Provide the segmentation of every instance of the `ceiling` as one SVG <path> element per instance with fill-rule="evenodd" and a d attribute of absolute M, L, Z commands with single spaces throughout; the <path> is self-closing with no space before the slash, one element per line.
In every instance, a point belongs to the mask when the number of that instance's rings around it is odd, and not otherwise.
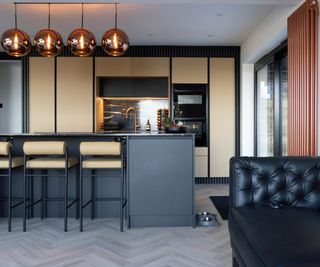
<path fill-rule="evenodd" d="M 158 0 L 154 1 L 146 0 L 123 0 L 118 7 L 118 27 L 127 32 L 131 45 L 241 45 L 253 30 L 270 11 L 280 5 L 296 5 L 300 0 L 191 0 L 184 1 L 180 0 Z M 84 26 L 94 33 L 99 44 L 103 32 L 114 26 L 114 5 L 99 4 L 106 1 L 94 1 L 84 1 L 92 4 L 85 5 Z M 61 34 L 65 42 L 69 33 L 74 29 L 80 26 L 81 18 L 81 4 L 52 4 L 51 9 L 51 28 L 58 30 Z M 18 27 L 24 30 L 32 37 L 39 29 L 47 27 L 47 4 L 22 4 L 17 6 L 18 10 Z M 14 4 L 0 1 L 0 35 L 6 30 L 14 26 Z M 78 1 L 66 0 L 71 3 Z"/>

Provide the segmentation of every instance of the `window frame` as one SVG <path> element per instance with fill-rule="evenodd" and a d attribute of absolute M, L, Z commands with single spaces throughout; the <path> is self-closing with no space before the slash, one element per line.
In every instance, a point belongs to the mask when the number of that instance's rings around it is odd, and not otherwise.
<path fill-rule="evenodd" d="M 273 156 L 282 156 L 282 103 L 281 99 L 282 87 L 281 82 L 282 78 L 281 69 L 281 62 L 283 58 L 287 57 L 287 41 L 284 42 L 258 61 L 254 67 L 254 155 L 257 156 L 258 148 L 258 135 L 257 137 L 258 128 L 257 130 L 258 124 L 257 120 L 258 110 L 258 97 L 257 74 L 259 70 L 260 70 L 269 64 L 273 63 L 274 67 L 273 87 L 274 95 L 273 99 L 274 121 L 274 131 L 273 136 L 274 140 L 273 145 Z"/>

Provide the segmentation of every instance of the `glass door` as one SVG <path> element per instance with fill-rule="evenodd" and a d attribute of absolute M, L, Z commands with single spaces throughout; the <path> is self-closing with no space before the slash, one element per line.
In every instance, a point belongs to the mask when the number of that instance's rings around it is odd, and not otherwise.
<path fill-rule="evenodd" d="M 285 42 L 279 47 L 255 64 L 255 154 L 258 156 L 284 156 L 288 154 L 288 71 L 288 67 L 287 46 Z"/>
<path fill-rule="evenodd" d="M 272 156 L 274 153 L 274 89 L 274 82 L 273 78 L 274 66 L 272 62 L 261 69 L 257 71 L 257 119 L 257 156 Z"/>

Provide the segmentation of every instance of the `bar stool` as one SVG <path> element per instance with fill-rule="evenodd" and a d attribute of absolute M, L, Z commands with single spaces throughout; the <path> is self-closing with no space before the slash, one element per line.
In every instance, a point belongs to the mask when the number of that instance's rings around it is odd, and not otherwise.
<path fill-rule="evenodd" d="M 46 211 L 45 206 L 46 201 L 64 201 L 64 231 L 67 232 L 68 209 L 78 202 L 78 177 L 76 177 L 76 197 L 73 199 L 69 198 L 68 191 L 68 170 L 78 164 L 78 158 L 72 157 L 68 157 L 68 152 L 65 141 L 28 141 L 23 144 L 24 158 L 24 208 L 23 231 L 26 232 L 26 212 L 35 205 L 41 202 L 42 205 L 41 210 L 41 219 L 43 219 L 45 211 Z M 46 195 L 46 190 L 45 179 L 51 176 L 58 177 L 64 177 L 64 198 L 48 198 Z M 40 176 L 33 173 L 34 170 L 41 170 L 41 197 L 38 201 L 33 201 L 33 176 Z M 47 170 L 64 170 L 63 174 L 59 175 L 51 175 L 47 174 Z M 31 197 L 27 191 L 27 186 L 29 183 L 31 177 Z M 76 217 L 78 217 L 78 212 L 76 212 Z"/>
<path fill-rule="evenodd" d="M 0 177 L 8 177 L 8 198 L 1 198 L 2 201 L 8 201 L 8 231 L 11 232 L 11 220 L 12 216 L 11 212 L 14 208 L 19 206 L 19 205 L 23 204 L 22 198 L 20 199 L 16 199 L 12 198 L 12 169 L 17 168 L 23 166 L 23 158 L 21 157 L 12 157 L 12 146 L 11 141 L 3 142 L 5 141 L 0 141 L 0 169 L 6 169 L 7 173 L 3 174 L 0 174 Z M 19 201 L 13 205 L 12 206 L 12 201 Z"/>
<path fill-rule="evenodd" d="M 124 149 L 125 139 L 121 139 L 117 142 L 113 142 L 109 141 L 103 142 L 81 142 L 80 147 L 80 231 L 83 232 L 83 209 L 91 203 L 91 219 L 94 219 L 94 205 L 96 201 L 120 201 L 120 231 L 123 232 L 123 212 L 127 202 L 127 200 L 124 196 L 125 186 L 125 174 L 124 167 L 125 169 L 124 156 Z M 97 175 L 94 170 L 107 170 L 109 169 L 121 169 L 120 186 L 120 198 L 99 198 L 95 197 L 94 182 L 94 178 L 100 176 L 105 176 L 103 175 Z M 83 203 L 83 180 L 84 176 L 91 177 L 91 199 L 84 204 Z M 84 174 L 84 170 L 90 170 L 90 174 Z"/>

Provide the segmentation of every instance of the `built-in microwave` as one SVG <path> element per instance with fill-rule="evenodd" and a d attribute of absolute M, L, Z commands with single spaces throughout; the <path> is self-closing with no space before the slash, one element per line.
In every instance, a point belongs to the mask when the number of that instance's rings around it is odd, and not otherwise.
<path fill-rule="evenodd" d="M 172 97 L 172 110 L 173 118 L 176 123 L 182 124 L 187 127 L 187 131 L 190 132 L 195 133 L 195 145 L 199 147 L 207 146 L 208 142 L 207 138 L 207 115 L 208 109 L 207 88 L 207 84 L 173 84 Z"/>

